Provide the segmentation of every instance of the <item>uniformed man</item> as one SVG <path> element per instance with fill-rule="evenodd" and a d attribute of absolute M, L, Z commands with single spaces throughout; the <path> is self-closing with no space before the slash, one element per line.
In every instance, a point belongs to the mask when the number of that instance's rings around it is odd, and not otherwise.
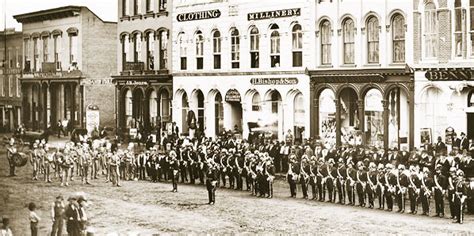
<path fill-rule="evenodd" d="M 408 176 L 409 174 L 407 170 L 405 170 L 405 165 L 401 164 L 399 164 L 398 168 L 397 183 L 396 196 L 398 208 L 398 212 L 403 213 L 405 212 L 405 203 L 406 195 L 408 191 L 409 182 L 408 180 Z"/>
<path fill-rule="evenodd" d="M 373 209 L 374 207 L 374 203 L 375 195 L 377 188 L 377 167 L 374 161 L 369 164 L 369 170 L 367 173 L 367 179 L 366 192 L 368 200 L 369 208 Z"/>
<path fill-rule="evenodd" d="M 429 216 L 430 212 L 430 205 L 429 207 L 430 200 L 432 196 L 433 179 L 429 170 L 428 167 L 424 167 L 423 170 L 421 177 L 420 176 L 421 181 L 421 185 L 420 198 L 422 206 L 423 211 L 423 215 Z"/>
<path fill-rule="evenodd" d="M 304 199 L 308 199 L 308 185 L 310 180 L 310 176 L 309 174 L 310 168 L 307 157 L 306 155 L 303 155 L 301 162 L 300 176 L 299 177 L 302 190 L 303 196 Z"/>
<path fill-rule="evenodd" d="M 365 169 L 365 165 L 361 162 L 363 161 L 359 161 L 357 164 L 356 181 L 356 190 L 360 207 L 365 207 L 366 203 L 365 202 L 365 193 L 367 182 L 367 172 Z"/>
<path fill-rule="evenodd" d="M 409 193 L 410 207 L 410 211 L 411 213 L 416 215 L 417 214 L 418 204 L 420 200 L 420 195 L 421 183 L 420 174 L 417 166 L 413 165 L 411 166 L 410 167 L 410 173 L 408 177 L 409 184 L 408 195 Z"/>
<path fill-rule="evenodd" d="M 396 183 L 397 185 L 396 176 L 396 171 L 399 171 L 394 169 L 392 165 L 393 164 L 388 163 L 387 165 L 386 163 L 385 184 L 386 184 L 385 189 L 384 195 L 385 195 L 387 205 L 387 209 L 385 210 L 392 211 L 393 211 L 393 196 L 395 195 L 396 191 Z"/>
<path fill-rule="evenodd" d="M 467 194 L 468 182 L 467 184 L 464 178 L 464 173 L 462 170 L 458 170 L 456 174 L 457 176 L 455 183 L 454 198 L 454 202 L 455 218 L 454 222 L 461 224 L 463 223 L 464 219 L 464 211 L 465 201 L 467 198 Z"/>
<path fill-rule="evenodd" d="M 212 160 L 210 160 L 207 165 L 206 178 L 206 186 L 208 193 L 209 200 L 208 204 L 213 205 L 215 204 L 215 191 L 216 193 L 218 179 L 217 178 L 217 170 L 216 166 Z"/>
<path fill-rule="evenodd" d="M 345 175 L 347 176 L 346 181 L 346 190 L 348 198 L 348 204 L 354 206 L 355 204 L 355 197 L 356 193 L 355 189 L 356 185 L 357 171 L 354 167 L 354 164 L 350 158 L 347 163 L 346 166 L 347 166 L 346 171 L 347 174 Z"/>
<path fill-rule="evenodd" d="M 56 199 L 51 208 L 51 215 L 53 223 L 52 227 L 51 236 L 62 236 L 62 232 L 64 223 L 65 214 L 65 206 L 64 204 L 62 195 L 60 195 L 56 197 Z"/>
<path fill-rule="evenodd" d="M 376 186 L 377 184 L 376 190 L 376 194 L 378 199 L 379 207 L 378 209 L 383 210 L 385 206 L 384 204 L 385 200 L 385 195 L 384 197 L 386 183 L 385 180 L 385 171 L 384 164 L 380 163 L 379 163 L 377 167 L 376 180 Z"/>
<path fill-rule="evenodd" d="M 172 192 L 177 192 L 178 190 L 178 182 L 180 167 L 180 163 L 178 159 L 175 151 L 170 151 L 169 156 L 170 158 L 169 163 L 172 181 L 172 188 L 173 186 Z"/>
<path fill-rule="evenodd" d="M 110 177 L 110 181 L 111 181 L 113 186 L 121 187 L 120 186 L 120 175 L 119 170 L 121 162 L 120 157 L 120 155 L 122 155 L 121 151 L 117 152 L 118 151 L 111 151 L 113 152 L 110 158 L 109 163 Z"/>
<path fill-rule="evenodd" d="M 434 178 L 434 184 L 433 189 L 435 201 L 436 211 L 436 216 L 443 218 L 444 218 L 444 195 L 446 194 L 447 190 L 448 183 L 448 179 L 442 172 L 442 165 L 439 163 L 436 167 Z"/>
<path fill-rule="evenodd" d="M 296 183 L 298 179 L 299 171 L 296 161 L 296 155 L 293 154 L 289 156 L 288 171 L 287 176 L 287 180 L 289 184 L 290 189 L 291 197 L 296 197 Z"/>

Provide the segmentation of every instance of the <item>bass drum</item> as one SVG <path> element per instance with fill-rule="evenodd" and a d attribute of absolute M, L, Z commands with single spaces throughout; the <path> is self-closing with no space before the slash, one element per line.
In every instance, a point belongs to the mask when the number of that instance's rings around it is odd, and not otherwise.
<path fill-rule="evenodd" d="M 24 153 L 16 153 L 11 156 L 13 162 L 16 167 L 22 167 L 26 165 L 28 161 L 28 155 Z"/>

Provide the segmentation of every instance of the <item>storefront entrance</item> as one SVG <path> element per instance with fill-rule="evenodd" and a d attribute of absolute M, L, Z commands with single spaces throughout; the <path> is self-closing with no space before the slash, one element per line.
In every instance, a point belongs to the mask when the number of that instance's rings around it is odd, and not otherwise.
<path fill-rule="evenodd" d="M 469 93 L 468 98 L 467 118 L 467 137 L 469 140 L 474 139 L 474 90 Z"/>

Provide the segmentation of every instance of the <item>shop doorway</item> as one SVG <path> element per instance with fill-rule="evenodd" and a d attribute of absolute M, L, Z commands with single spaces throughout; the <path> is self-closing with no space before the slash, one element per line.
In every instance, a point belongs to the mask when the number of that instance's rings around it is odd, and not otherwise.
<path fill-rule="evenodd" d="M 272 90 L 267 94 L 267 98 L 265 99 L 266 107 L 266 113 L 263 118 L 263 122 L 268 128 L 264 129 L 269 131 L 272 135 L 272 139 L 283 139 L 283 119 L 282 114 L 283 114 L 281 105 L 282 99 L 280 93 L 276 90 Z"/>
<path fill-rule="evenodd" d="M 326 88 L 320 93 L 319 100 L 319 114 L 315 114 L 319 116 L 318 122 L 319 120 L 319 135 L 321 140 L 325 146 L 336 146 L 336 111 L 335 96 L 334 92 L 330 89 Z"/>
<path fill-rule="evenodd" d="M 134 123 L 133 126 L 132 124 L 133 128 L 138 128 L 141 130 L 143 127 L 143 100 L 144 98 L 143 93 L 141 89 L 136 89 L 133 94 L 133 107 L 132 114 Z"/>
<path fill-rule="evenodd" d="M 223 133 L 224 129 L 224 110 L 223 106 L 222 97 L 220 93 L 218 91 L 217 94 L 215 96 L 215 102 L 214 106 L 215 116 L 214 123 L 215 131 L 215 135 L 218 136 Z"/>
<path fill-rule="evenodd" d="M 468 96 L 468 100 L 467 119 L 467 136 L 468 140 L 474 139 L 474 90 L 470 92 Z"/>
<path fill-rule="evenodd" d="M 340 105 L 339 107 L 340 111 L 341 143 L 343 144 L 347 144 L 356 145 L 361 143 L 358 136 L 359 132 L 359 126 L 360 120 L 359 122 L 358 102 L 358 98 L 357 94 L 355 90 L 351 88 L 344 88 L 340 93 L 339 99 Z"/>

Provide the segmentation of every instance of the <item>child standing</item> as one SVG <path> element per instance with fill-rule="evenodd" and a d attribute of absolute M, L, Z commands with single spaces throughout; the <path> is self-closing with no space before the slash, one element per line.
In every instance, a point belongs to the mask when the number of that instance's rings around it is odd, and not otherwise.
<path fill-rule="evenodd" d="M 31 236 L 37 236 L 38 234 L 38 224 L 41 219 L 36 213 L 35 210 L 36 210 L 36 206 L 35 203 L 31 202 L 30 204 L 29 202 L 28 208 L 30 212 L 29 214 L 30 226 L 31 232 Z"/>

